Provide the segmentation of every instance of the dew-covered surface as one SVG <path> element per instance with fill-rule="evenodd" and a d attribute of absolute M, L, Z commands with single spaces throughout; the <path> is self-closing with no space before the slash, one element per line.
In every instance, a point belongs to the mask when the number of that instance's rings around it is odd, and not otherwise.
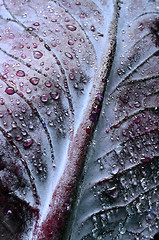
<path fill-rule="evenodd" d="M 135 240 L 143 240 L 158 239 L 158 232 L 159 222 L 158 218 L 159 210 L 159 170 L 158 166 L 159 154 L 159 142 L 158 125 L 159 113 L 158 109 L 159 105 L 159 70 L 158 66 L 159 62 L 159 6 L 156 1 L 122 1 L 120 4 L 120 15 L 118 25 L 116 50 L 113 63 L 109 77 L 102 108 L 100 116 L 94 136 L 90 146 L 85 168 L 73 216 L 74 222 L 70 239 L 91 240 Z"/>
<path fill-rule="evenodd" d="M 83 164 L 85 153 L 91 134 L 99 115 L 102 98 L 101 94 L 104 86 L 103 79 L 109 68 L 115 41 L 116 21 L 116 1 L 65 1 L 61 0 L 57 1 L 35 0 L 26 1 L 22 0 L 0 0 L 0 221 L 0 239 L 5 240 L 51 239 L 60 240 L 66 227 L 65 217 L 70 211 L 73 191 Z"/>
<path fill-rule="evenodd" d="M 159 91 L 159 7 L 158 1 L 142 0 L 129 1 L 97 0 L 56 0 L 52 1 L 40 0 L 0 0 L 0 239 L 5 240 L 69 240 L 143 240 L 158 239 L 159 190 L 158 185 L 159 177 L 158 163 L 159 151 L 158 147 Z M 88 152 L 86 152 L 92 132 L 98 121 Z M 78 175 L 82 175 L 80 182 Z M 84 165 L 83 175 L 81 169 Z M 114 48 L 116 39 L 116 50 Z M 105 91 L 103 96 L 104 84 Z"/>

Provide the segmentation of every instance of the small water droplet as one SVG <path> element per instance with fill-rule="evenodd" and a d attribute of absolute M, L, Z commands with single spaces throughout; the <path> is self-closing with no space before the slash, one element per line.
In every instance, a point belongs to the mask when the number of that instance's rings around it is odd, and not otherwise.
<path fill-rule="evenodd" d="M 11 39 L 12 39 L 16 36 L 12 33 L 9 33 L 8 37 Z"/>
<path fill-rule="evenodd" d="M 32 24 L 35 26 L 39 26 L 40 25 L 39 22 L 36 22 Z"/>
<path fill-rule="evenodd" d="M 80 42 L 85 43 L 85 40 L 82 38 L 80 38 Z"/>
<path fill-rule="evenodd" d="M 80 6 L 78 5 L 80 5 L 82 4 L 78 1 L 77 0 L 76 5 Z"/>
<path fill-rule="evenodd" d="M 136 117 L 135 122 L 137 125 L 140 121 L 140 117 Z"/>
<path fill-rule="evenodd" d="M 92 25 L 91 27 L 91 31 L 94 32 L 96 31 L 94 30 L 96 30 L 94 26 Z"/>
<path fill-rule="evenodd" d="M 33 91 L 29 88 L 27 88 L 26 91 L 27 94 L 29 94 Z"/>
<path fill-rule="evenodd" d="M 49 51 L 51 51 L 51 49 L 49 45 L 45 44 L 44 43 L 44 47 Z"/>
<path fill-rule="evenodd" d="M 72 80 L 76 79 L 75 78 L 74 74 L 72 73 L 69 74 L 69 79 Z"/>
<path fill-rule="evenodd" d="M 25 53 L 24 55 L 23 53 L 21 56 L 22 59 L 25 59 L 26 57 Z"/>
<path fill-rule="evenodd" d="M 72 46 L 73 44 L 74 46 L 74 41 L 72 40 L 68 40 L 68 44 Z"/>
<path fill-rule="evenodd" d="M 57 100 L 58 100 L 60 96 L 58 92 L 53 92 L 55 93 L 50 93 L 50 94 L 52 98 L 52 99 Z"/>
<path fill-rule="evenodd" d="M 15 139 L 18 141 L 22 140 L 22 136 L 18 135 L 17 135 Z"/>
<path fill-rule="evenodd" d="M 39 46 L 35 43 L 33 43 L 33 47 L 36 48 Z"/>
<path fill-rule="evenodd" d="M 109 129 L 107 127 L 105 131 L 107 132 L 105 133 L 109 133 Z"/>
<path fill-rule="evenodd" d="M 51 81 L 47 80 L 45 83 L 46 88 L 47 87 L 51 87 L 52 85 Z"/>
<path fill-rule="evenodd" d="M 78 83 L 74 83 L 74 88 L 77 89 L 78 89 L 79 85 L 78 87 Z"/>
<path fill-rule="evenodd" d="M 141 106 L 140 102 L 135 102 L 135 104 L 134 104 L 136 108 L 139 108 Z"/>
<path fill-rule="evenodd" d="M 89 134 L 91 133 L 91 127 L 89 125 L 86 129 L 86 133 Z"/>
<path fill-rule="evenodd" d="M 40 98 L 43 103 L 46 103 L 47 102 L 49 98 L 47 94 L 46 96 L 45 94 L 40 97 Z"/>
<path fill-rule="evenodd" d="M 144 27 L 144 25 L 145 24 L 141 23 L 140 24 L 138 27 L 139 30 L 142 31 L 143 31 Z"/>

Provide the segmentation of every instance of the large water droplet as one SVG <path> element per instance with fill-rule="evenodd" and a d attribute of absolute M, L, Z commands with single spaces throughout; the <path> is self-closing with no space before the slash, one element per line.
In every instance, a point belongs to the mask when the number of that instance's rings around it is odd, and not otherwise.
<path fill-rule="evenodd" d="M 40 79 L 36 77 L 32 77 L 29 81 L 30 81 L 30 83 L 34 84 L 32 85 L 37 85 L 39 83 Z"/>
<path fill-rule="evenodd" d="M 17 76 L 20 77 L 24 77 L 25 76 L 25 72 L 22 70 L 18 70 L 16 73 Z"/>
<path fill-rule="evenodd" d="M 24 141 L 23 146 L 26 148 L 30 147 L 33 143 L 34 142 L 33 139 L 28 139 Z"/>
<path fill-rule="evenodd" d="M 10 87 L 7 87 L 5 91 L 8 95 L 13 95 L 15 92 L 14 88 Z"/>
<path fill-rule="evenodd" d="M 66 25 L 67 29 L 71 31 L 75 31 L 77 29 L 76 26 L 70 25 Z"/>
<path fill-rule="evenodd" d="M 65 56 L 71 59 L 73 59 L 72 53 L 71 55 L 69 52 L 65 52 Z"/>
<path fill-rule="evenodd" d="M 33 51 L 33 55 L 35 59 L 39 59 L 44 55 L 39 51 Z"/>

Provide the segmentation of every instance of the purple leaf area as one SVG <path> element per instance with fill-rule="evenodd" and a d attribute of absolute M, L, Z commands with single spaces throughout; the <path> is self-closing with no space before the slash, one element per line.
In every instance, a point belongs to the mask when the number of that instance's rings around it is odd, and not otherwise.
<path fill-rule="evenodd" d="M 159 5 L 157 1 L 139 0 L 132 1 L 94 0 L 77 1 L 71 0 L 57 0 L 52 1 L 40 0 L 0 0 L 0 156 L 0 239 L 31 240 L 101 240 L 145 240 L 156 239 L 158 235 L 158 199 L 159 195 L 158 182 L 158 144 L 159 68 Z"/>
<path fill-rule="evenodd" d="M 108 83 L 106 89 L 100 116 L 89 150 L 87 157 L 85 169 L 81 183 L 76 204 L 75 211 L 73 215 L 74 223 L 71 230 L 71 240 L 77 239 L 86 240 L 106 239 L 107 240 L 117 239 L 125 240 L 130 239 L 143 240 L 158 239 L 158 215 L 159 211 L 158 202 L 159 194 L 158 159 L 159 155 L 158 142 L 159 136 L 158 132 L 159 82 L 159 53 L 158 37 L 159 31 L 159 15 L 157 2 L 153 1 L 124 1 L 119 4 L 120 9 L 118 23 L 116 49 L 113 62 L 110 73 L 107 79 Z"/>
<path fill-rule="evenodd" d="M 85 159 L 86 151 L 100 112 L 104 87 L 104 78 L 108 74 L 114 50 L 117 15 L 117 4 L 111 0 L 106 2 L 86 0 L 85 2 L 71 1 L 58 1 L 34 0 L 28 1 L 18 0 L 0 0 L 0 125 L 0 189 L 2 197 L 0 198 L 1 210 L 1 218 L 0 233 L 3 239 L 51 239 L 60 240 L 63 236 L 74 200 L 75 192 L 78 186 L 78 180 L 81 174 Z M 15 216 L 18 210 L 19 216 Z M 15 221 L 17 225 L 13 226 Z"/>

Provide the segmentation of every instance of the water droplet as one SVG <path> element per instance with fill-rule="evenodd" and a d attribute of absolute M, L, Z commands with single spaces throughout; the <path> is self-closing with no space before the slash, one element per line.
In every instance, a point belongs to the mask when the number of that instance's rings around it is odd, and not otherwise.
<path fill-rule="evenodd" d="M 96 30 L 94 26 L 92 25 L 91 27 L 91 31 L 94 32 L 96 31 L 94 30 Z"/>
<path fill-rule="evenodd" d="M 105 131 L 107 132 L 105 133 L 109 133 L 109 129 L 107 127 Z"/>
<path fill-rule="evenodd" d="M 69 74 L 69 79 L 72 80 L 76 79 L 75 78 L 74 74 L 72 73 Z"/>
<path fill-rule="evenodd" d="M 89 125 L 86 129 L 86 133 L 89 134 L 91 133 L 91 127 Z"/>
<path fill-rule="evenodd" d="M 72 40 L 68 40 L 68 44 L 72 46 L 73 44 L 74 46 L 74 41 Z"/>
<path fill-rule="evenodd" d="M 14 88 L 10 87 L 7 87 L 5 91 L 8 95 L 13 95 L 15 92 Z"/>
<path fill-rule="evenodd" d="M 71 55 L 69 52 L 65 52 L 65 56 L 71 59 L 73 59 L 72 53 Z"/>
<path fill-rule="evenodd" d="M 18 70 L 16 73 L 17 76 L 20 77 L 24 77 L 25 76 L 25 72 L 22 70 Z"/>
<path fill-rule="evenodd" d="M 82 37 L 80 40 L 80 42 L 85 43 L 85 41 Z"/>
<path fill-rule="evenodd" d="M 40 22 L 36 22 L 32 25 L 37 26 L 41 25 L 38 23 Z"/>
<path fill-rule="evenodd" d="M 39 83 L 40 79 L 36 77 L 32 77 L 31 79 L 30 77 L 30 81 L 29 79 L 30 83 L 32 83 L 33 85 L 37 85 Z"/>
<path fill-rule="evenodd" d="M 11 39 L 12 39 L 16 36 L 12 33 L 10 33 L 8 37 Z"/>
<path fill-rule="evenodd" d="M 67 22 L 69 22 L 70 21 L 68 17 L 65 17 L 64 21 Z"/>
<path fill-rule="evenodd" d="M 52 98 L 52 99 L 57 100 L 58 100 L 60 96 L 58 92 L 53 92 L 55 93 L 50 93 L 50 94 Z"/>
<path fill-rule="evenodd" d="M 44 47 L 49 51 L 51 51 L 51 49 L 49 45 L 45 44 L 44 43 Z"/>
<path fill-rule="evenodd" d="M 14 129 L 18 127 L 17 126 L 15 122 L 12 122 L 11 125 Z"/>
<path fill-rule="evenodd" d="M 47 115 L 50 116 L 51 115 L 51 111 L 48 107 L 47 111 Z"/>
<path fill-rule="evenodd" d="M 49 98 L 47 94 L 46 96 L 45 94 L 40 97 L 40 98 L 43 103 L 46 103 L 47 102 Z"/>
<path fill-rule="evenodd" d="M 32 130 L 33 130 L 34 127 L 32 122 L 30 122 L 29 125 L 29 129 Z"/>
<path fill-rule="evenodd" d="M 28 138 L 30 139 L 25 140 L 23 144 L 24 147 L 26 148 L 30 147 L 33 143 L 34 142 L 33 139 L 32 139 Z"/>
<path fill-rule="evenodd" d="M 144 27 L 144 24 L 142 22 L 138 27 L 139 30 L 142 31 L 143 31 Z"/>
<path fill-rule="evenodd" d="M 31 32 L 35 30 L 35 28 L 31 27 L 29 27 L 28 29 L 27 27 L 27 31 Z"/>
<path fill-rule="evenodd" d="M 21 56 L 22 59 L 25 59 L 26 57 L 25 53 L 24 55 L 23 53 Z"/>
<path fill-rule="evenodd" d="M 140 102 L 135 102 L 135 104 L 134 104 L 136 108 L 139 108 L 141 106 Z"/>
<path fill-rule="evenodd" d="M 36 48 L 39 46 L 35 43 L 33 43 L 33 47 Z"/>
<path fill-rule="evenodd" d="M 33 51 L 33 55 L 35 59 L 39 59 L 43 56 L 42 52 L 38 51 Z"/>
<path fill-rule="evenodd" d="M 17 135 L 15 139 L 18 141 L 22 140 L 22 136 L 18 135 Z"/>
<path fill-rule="evenodd" d="M 137 125 L 140 121 L 140 117 L 136 117 L 135 122 Z"/>
<path fill-rule="evenodd" d="M 78 83 L 74 83 L 74 88 L 77 89 L 78 89 Z"/>
<path fill-rule="evenodd" d="M 47 80 L 45 83 L 46 88 L 47 87 L 51 87 L 52 85 L 51 81 Z"/>
<path fill-rule="evenodd" d="M 26 91 L 27 94 L 29 94 L 33 91 L 29 88 L 27 88 Z"/>
<path fill-rule="evenodd" d="M 70 25 L 66 25 L 67 29 L 71 31 L 75 31 L 77 29 L 76 26 Z"/>
<path fill-rule="evenodd" d="M 7 214 L 12 214 L 12 212 L 13 211 L 9 210 L 8 209 Z"/>

